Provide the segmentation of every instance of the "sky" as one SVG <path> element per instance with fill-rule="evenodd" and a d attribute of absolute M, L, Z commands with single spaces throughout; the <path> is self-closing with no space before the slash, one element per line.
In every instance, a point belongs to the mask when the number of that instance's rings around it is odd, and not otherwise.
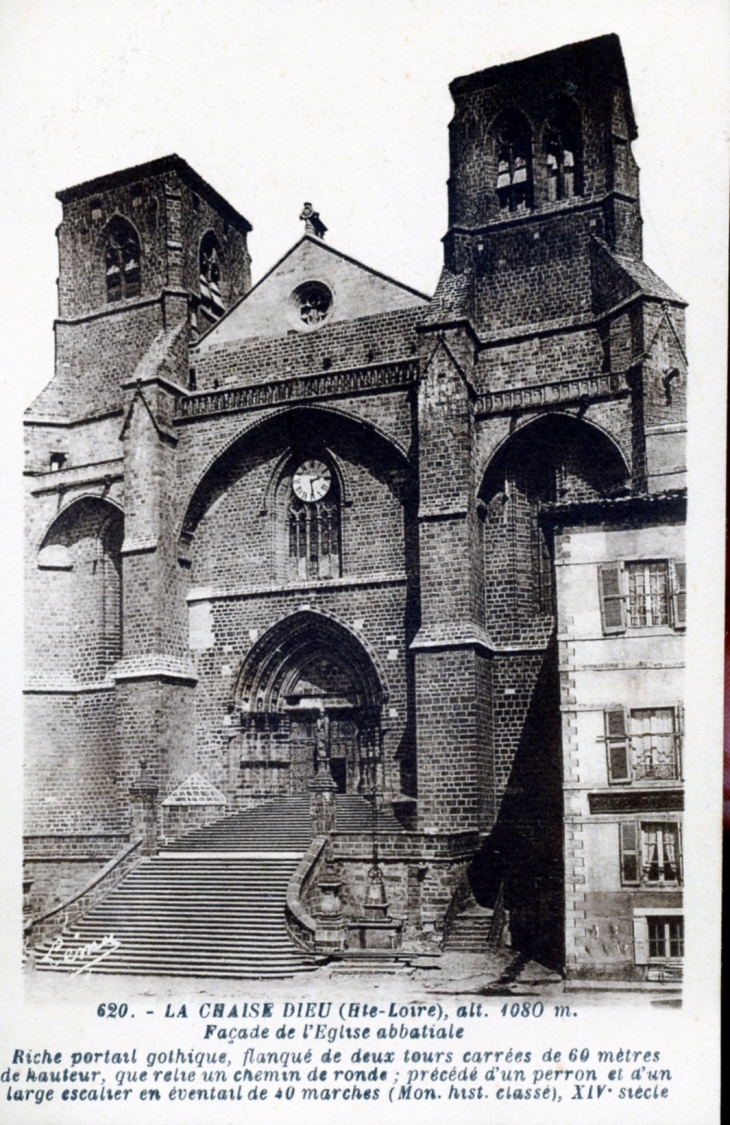
<path fill-rule="evenodd" d="M 0 136 L 5 167 L 2 178 L 3 222 L 11 269 L 2 272 L 2 316 L 13 336 L 12 408 L 22 410 L 51 377 L 53 360 L 52 320 L 56 309 L 57 252 L 54 232 L 62 214 L 56 190 L 176 151 L 254 224 L 250 241 L 255 281 L 302 235 L 301 204 L 310 199 L 324 218 L 332 245 L 427 293 L 437 284 L 446 225 L 447 125 L 452 112 L 448 82 L 458 75 L 615 30 L 622 39 L 640 134 L 634 150 L 641 168 L 647 261 L 685 298 L 695 298 L 698 246 L 717 239 L 703 213 L 710 180 L 727 165 L 718 104 L 727 107 L 728 4 L 721 0 L 618 2 L 507 0 L 390 0 L 274 0 L 270 2 L 175 0 L 3 0 L 0 18 Z M 676 237 L 691 227 L 692 240 Z"/>

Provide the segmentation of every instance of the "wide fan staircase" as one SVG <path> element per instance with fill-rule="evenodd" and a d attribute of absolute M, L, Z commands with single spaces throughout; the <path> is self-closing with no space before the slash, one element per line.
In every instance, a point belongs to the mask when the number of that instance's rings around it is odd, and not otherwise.
<path fill-rule="evenodd" d="M 291 941 L 285 923 L 286 888 L 312 837 L 308 795 L 272 801 L 248 811 L 234 814 L 185 836 L 164 847 L 156 856 L 143 859 L 128 877 L 85 915 L 63 938 L 62 951 L 72 954 L 97 942 L 101 956 L 89 966 L 89 958 L 63 961 L 60 950 L 49 955 L 50 940 L 37 946 L 35 962 L 38 970 L 91 972 L 234 978 L 277 978 L 311 970 L 317 962 Z M 361 797 L 337 795 L 337 829 L 346 831 L 401 830 L 391 810 L 378 814 L 374 824 L 372 806 Z M 109 935 L 119 944 L 110 948 Z"/>

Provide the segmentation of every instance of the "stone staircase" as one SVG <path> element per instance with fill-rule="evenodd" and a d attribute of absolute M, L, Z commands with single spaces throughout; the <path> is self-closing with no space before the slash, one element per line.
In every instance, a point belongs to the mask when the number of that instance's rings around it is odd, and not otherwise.
<path fill-rule="evenodd" d="M 113 973 L 242 978 L 283 977 L 312 968 L 314 963 L 291 942 L 285 925 L 284 908 L 286 889 L 300 857 L 290 854 L 187 854 L 164 854 L 143 860 L 127 879 L 84 917 L 71 933 L 62 936 L 63 945 L 44 960 L 51 943 L 37 950 L 36 967 L 40 969 Z"/>
<path fill-rule="evenodd" d="M 203 851 L 210 850 L 239 851 L 287 849 L 305 851 L 311 841 L 310 801 L 309 794 L 270 801 L 252 809 L 230 815 L 165 846 L 164 851 Z M 338 794 L 336 798 L 336 827 L 338 831 L 371 833 L 374 825 L 372 805 L 361 796 Z M 375 828 L 381 832 L 403 832 L 402 828 L 389 807 L 375 814 Z"/>
<path fill-rule="evenodd" d="M 315 968 L 317 961 L 291 942 L 285 923 L 286 888 L 311 839 L 309 795 L 268 802 L 253 809 L 230 816 L 168 844 L 155 857 L 145 858 L 128 876 L 69 931 L 36 947 L 34 959 L 37 970 L 51 971 L 193 976 L 242 979 L 286 977 Z M 337 795 L 337 819 L 340 830 L 369 831 L 372 827 L 372 808 L 362 797 Z M 402 831 L 391 810 L 376 818 L 380 831 Z"/>
<path fill-rule="evenodd" d="M 479 905 L 473 902 L 453 919 L 448 934 L 444 943 L 444 950 L 448 952 L 466 952 L 483 953 L 487 950 L 492 922 L 493 910 Z"/>

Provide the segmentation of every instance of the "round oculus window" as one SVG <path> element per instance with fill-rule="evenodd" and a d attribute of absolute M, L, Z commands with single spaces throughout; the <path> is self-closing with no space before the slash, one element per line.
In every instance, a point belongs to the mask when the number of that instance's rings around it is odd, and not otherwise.
<path fill-rule="evenodd" d="M 296 288 L 292 294 L 291 299 L 297 327 L 308 329 L 315 328 L 323 323 L 328 317 L 331 311 L 333 303 L 333 295 L 328 286 L 318 281 L 309 281 Z"/>

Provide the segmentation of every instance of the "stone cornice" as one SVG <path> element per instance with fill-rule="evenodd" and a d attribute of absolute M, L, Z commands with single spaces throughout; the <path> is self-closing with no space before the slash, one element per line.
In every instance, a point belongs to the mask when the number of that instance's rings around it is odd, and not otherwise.
<path fill-rule="evenodd" d="M 624 372 L 607 372 L 582 376 L 570 379 L 509 388 L 479 394 L 477 402 L 476 415 L 511 413 L 515 410 L 554 405 L 586 399 L 627 397 L 631 392 Z"/>
<path fill-rule="evenodd" d="M 180 682 L 192 685 L 197 683 L 198 678 L 196 670 L 190 661 L 171 654 L 161 653 L 152 653 L 127 657 L 118 662 L 111 671 L 110 676 L 116 682 L 147 680 L 159 680 Z"/>
<path fill-rule="evenodd" d="M 418 376 L 418 360 L 405 359 L 398 361 L 339 370 L 325 371 L 246 386 L 231 387 L 179 395 L 175 405 L 175 423 L 182 424 L 203 417 L 305 400 L 330 398 L 377 391 L 402 389 L 415 384 Z"/>
<path fill-rule="evenodd" d="M 405 586 L 408 581 L 405 573 L 377 572 L 359 576 L 354 575 L 331 579 L 316 580 L 305 583 L 300 582 L 290 583 L 274 582 L 252 586 L 226 587 L 195 587 L 190 590 L 186 599 L 189 604 L 200 602 L 254 598 L 267 596 L 290 595 L 297 595 L 304 598 L 335 590 L 343 590 L 366 587 L 384 587 Z"/>

